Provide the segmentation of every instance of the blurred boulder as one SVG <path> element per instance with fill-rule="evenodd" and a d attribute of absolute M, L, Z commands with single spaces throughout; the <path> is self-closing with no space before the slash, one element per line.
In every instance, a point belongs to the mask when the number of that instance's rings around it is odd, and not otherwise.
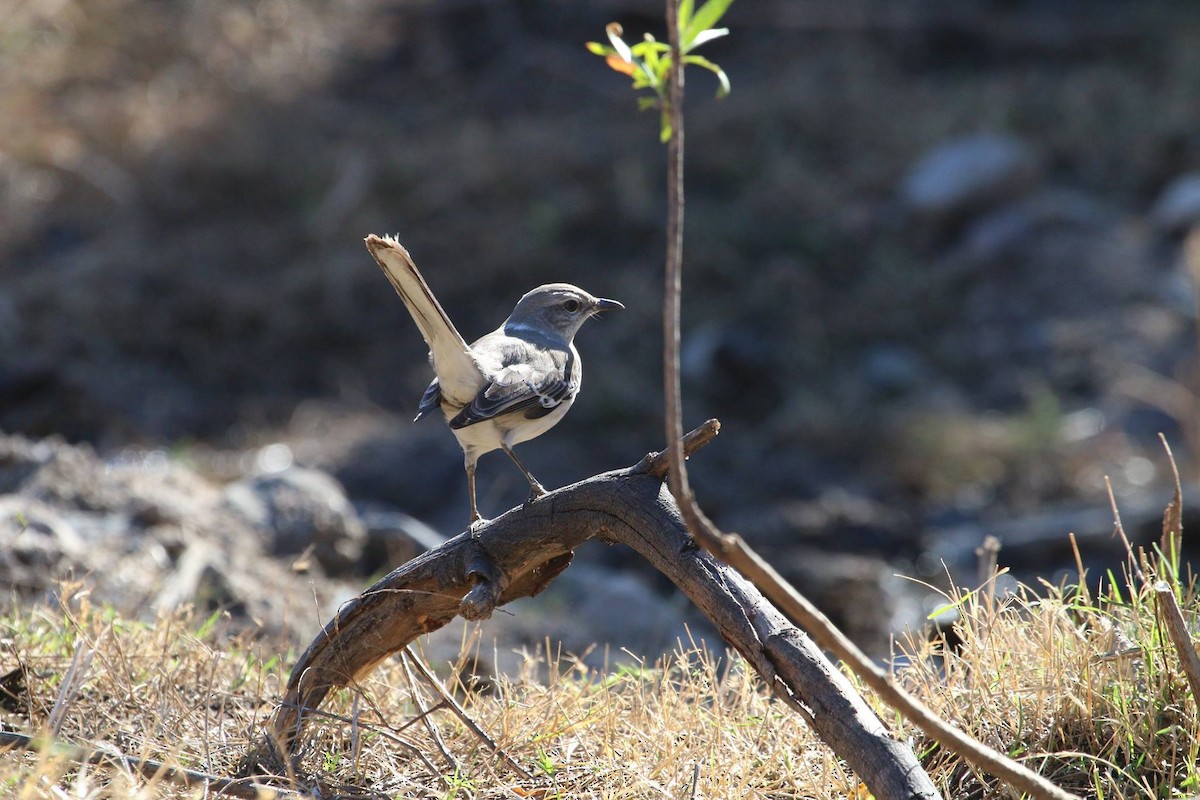
<path fill-rule="evenodd" d="M 1166 185 L 1151 208 L 1149 216 L 1150 222 L 1161 232 L 1171 235 L 1182 234 L 1200 222 L 1200 172 L 1190 172 L 1177 177 Z"/>
<path fill-rule="evenodd" d="M 0 590 L 24 597 L 56 591 L 61 580 L 83 580 L 96 602 L 111 604 L 127 614 L 153 613 L 184 604 L 224 611 L 267 630 L 311 632 L 333 607 L 318 607 L 310 614 L 296 613 L 294 599 L 302 594 L 332 602 L 336 589 L 318 574 L 299 576 L 264 552 L 263 538 L 252 524 L 228 505 L 222 488 L 162 451 L 127 450 L 103 460 L 89 447 L 73 445 L 56 438 L 38 440 L 0 433 Z"/>
<path fill-rule="evenodd" d="M 1046 187 L 981 215 L 966 227 L 954 255 L 979 264 L 992 264 L 1007 258 L 1019 257 L 1022 251 L 1030 246 L 1037 235 L 1059 231 L 1097 231 L 1120 222 L 1117 214 L 1086 193 L 1062 187 Z"/>
<path fill-rule="evenodd" d="M 35 500 L 8 495 L 0 497 L 0 583 L 22 589 L 40 590 L 46 588 L 47 581 L 66 578 L 73 570 L 86 571 L 89 565 L 87 544 L 79 534 L 61 514 L 45 504 Z"/>
<path fill-rule="evenodd" d="M 888 651 L 891 633 L 898 630 L 921 628 L 924 623 L 921 614 L 921 592 L 916 585 L 895 576 L 896 568 L 883 559 L 869 554 L 832 553 L 822 550 L 799 547 L 779 556 L 772 562 L 780 573 L 832 619 L 847 636 L 868 652 L 883 653 Z"/>
<path fill-rule="evenodd" d="M 776 341 L 760 321 L 742 321 L 714 322 L 698 324 L 683 340 L 680 358 L 681 376 L 688 385 L 716 404 L 723 415 L 760 418 L 778 405 L 783 395 L 773 364 Z"/>
<path fill-rule="evenodd" d="M 899 190 L 900 199 L 907 209 L 920 216 L 940 221 L 960 218 L 990 207 L 1019 195 L 1036 184 L 1041 175 L 1041 166 L 1038 158 L 1029 145 L 1016 137 L 994 134 L 978 134 L 943 143 L 924 154 L 905 176 Z"/>
<path fill-rule="evenodd" d="M 905 394 L 925 384 L 928 378 L 926 367 L 918 353 L 906 346 L 894 343 L 881 343 L 868 348 L 862 359 L 861 369 L 864 383 L 876 396 L 895 397 Z"/>
<path fill-rule="evenodd" d="M 815 547 L 837 552 L 873 553 L 894 556 L 915 552 L 919 530 L 910 515 L 873 497 L 865 490 L 829 486 L 811 499 L 786 501 L 764 508 L 733 512 L 720 521 L 728 529 L 742 531 L 750 543 L 768 553 L 783 552 L 794 546 Z"/>
<path fill-rule="evenodd" d="M 265 537 L 269 553 L 279 556 L 300 554 L 311 547 L 314 556 L 329 574 L 344 574 L 358 564 L 366 538 L 366 529 L 337 481 L 323 472 L 293 466 L 277 472 L 255 475 L 233 483 L 225 488 L 225 501 L 231 509 L 248 521 Z"/>
<path fill-rule="evenodd" d="M 634 661 L 643 654 L 666 653 L 701 639 L 719 647 L 720 638 L 709 622 L 678 590 L 655 591 L 652 581 L 634 572 L 598 566 L 583 554 L 536 598 L 522 598 L 506 607 L 511 613 L 495 614 L 483 630 L 485 644 L 477 649 L 496 658 L 492 667 L 501 673 L 518 674 L 531 654 L 544 648 L 547 642 L 560 653 L 567 653 L 593 669 L 610 669 L 618 663 Z M 425 638 L 424 646 L 436 661 L 457 661 L 463 637 L 462 628 L 453 623 Z M 500 647 L 487 641 L 491 636 L 506 646 Z"/>
<path fill-rule="evenodd" d="M 359 514 L 366 531 L 366 539 L 360 564 L 362 571 L 369 574 L 381 570 L 389 570 L 401 565 L 422 553 L 440 546 L 445 541 L 445 537 L 420 520 L 405 513 L 372 505 L 367 508 L 359 508 Z"/>
<path fill-rule="evenodd" d="M 462 453 L 455 439 L 440 420 L 422 420 L 420 424 L 408 424 L 404 427 L 358 439 L 334 458 L 328 458 L 320 465 L 332 474 L 356 501 L 377 501 L 431 522 L 437 527 L 444 523 L 449 527 L 462 524 L 466 517 L 466 485 Z M 481 484 L 493 477 L 490 470 L 481 476 Z"/>

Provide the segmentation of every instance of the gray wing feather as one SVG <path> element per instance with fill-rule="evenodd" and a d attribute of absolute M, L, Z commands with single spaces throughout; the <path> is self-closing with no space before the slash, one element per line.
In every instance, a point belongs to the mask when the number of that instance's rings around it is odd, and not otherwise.
<path fill-rule="evenodd" d="M 414 420 L 414 423 L 426 415 L 440 408 L 441 398 L 442 397 L 440 384 L 437 378 L 434 378 L 423 394 L 418 407 L 418 412 Z"/>
<path fill-rule="evenodd" d="M 579 386 L 574 354 L 567 351 L 563 365 L 559 367 L 556 360 L 547 358 L 542 369 L 524 369 L 516 368 L 502 372 L 500 376 L 477 394 L 473 401 L 448 423 L 451 428 L 458 429 L 503 415 L 523 412 L 526 418 L 534 419 L 547 415 L 563 402 L 573 397 Z"/>

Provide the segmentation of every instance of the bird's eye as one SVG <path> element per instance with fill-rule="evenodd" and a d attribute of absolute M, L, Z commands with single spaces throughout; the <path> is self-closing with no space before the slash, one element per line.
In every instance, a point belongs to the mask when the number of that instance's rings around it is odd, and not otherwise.
<path fill-rule="evenodd" d="M 576 313 L 580 308 L 580 302 L 574 299 L 568 299 L 563 304 L 563 308 L 570 313 Z"/>

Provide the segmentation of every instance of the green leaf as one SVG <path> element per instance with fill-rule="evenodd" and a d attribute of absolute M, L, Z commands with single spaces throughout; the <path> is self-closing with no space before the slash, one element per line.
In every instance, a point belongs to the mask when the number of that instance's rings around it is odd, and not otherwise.
<path fill-rule="evenodd" d="M 694 6 L 694 0 L 681 0 L 678 9 L 677 20 L 680 31 L 686 30 L 692 19 Z"/>
<path fill-rule="evenodd" d="M 652 109 L 659 105 L 659 99 L 656 97 L 638 97 L 637 102 L 639 111 L 644 111 Z"/>
<path fill-rule="evenodd" d="M 614 52 L 612 48 L 597 42 L 587 42 L 586 45 L 587 50 L 592 53 L 599 56 L 606 56 Z"/>
<path fill-rule="evenodd" d="M 729 28 L 711 28 L 706 30 L 699 32 L 695 38 L 688 46 L 685 50 L 685 52 L 695 48 L 709 41 L 725 36 L 729 34 Z"/>
<path fill-rule="evenodd" d="M 665 144 L 672 138 L 673 130 L 671 123 L 670 116 L 665 104 L 661 115 L 660 130 L 660 142 Z"/>
<path fill-rule="evenodd" d="M 690 22 L 681 35 L 681 43 L 685 50 L 692 43 L 699 33 L 713 27 L 726 12 L 733 0 L 707 0 L 693 15 Z"/>
<path fill-rule="evenodd" d="M 718 98 L 725 97 L 730 93 L 731 89 L 730 83 L 728 77 L 720 67 L 701 56 L 690 55 L 683 58 L 684 64 L 693 64 L 713 72 L 716 76 L 719 82 L 719 87 L 717 93 Z"/>
<path fill-rule="evenodd" d="M 667 53 L 671 50 L 669 44 L 655 40 L 652 35 L 646 34 L 643 41 L 630 47 L 635 56 L 650 52 L 663 53 Z"/>
<path fill-rule="evenodd" d="M 222 612 L 219 610 L 212 613 L 199 628 L 196 633 L 196 638 L 203 640 L 211 633 L 219 619 L 221 618 Z"/>
<path fill-rule="evenodd" d="M 636 54 L 641 57 L 644 61 L 645 68 L 660 78 L 666 73 L 662 68 L 659 52 L 653 45 L 658 44 L 651 39 L 647 40 L 633 48 Z"/>

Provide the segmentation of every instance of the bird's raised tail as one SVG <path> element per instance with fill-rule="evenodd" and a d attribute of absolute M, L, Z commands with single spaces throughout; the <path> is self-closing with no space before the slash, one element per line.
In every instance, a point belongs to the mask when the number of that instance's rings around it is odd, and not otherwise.
<path fill-rule="evenodd" d="M 442 392 L 450 401 L 460 406 L 470 403 L 484 381 L 480 370 L 466 343 L 434 296 L 405 248 L 395 238 L 371 235 L 365 239 L 366 246 L 404 303 L 429 347 Z"/>

